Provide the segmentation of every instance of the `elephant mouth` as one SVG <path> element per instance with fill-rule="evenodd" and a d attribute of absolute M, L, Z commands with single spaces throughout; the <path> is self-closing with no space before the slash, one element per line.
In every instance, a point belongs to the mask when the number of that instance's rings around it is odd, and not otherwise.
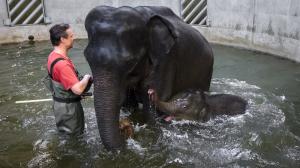
<path fill-rule="evenodd" d="M 166 122 L 170 122 L 175 119 L 175 116 L 171 115 L 169 115 L 165 117 L 162 119 Z"/>

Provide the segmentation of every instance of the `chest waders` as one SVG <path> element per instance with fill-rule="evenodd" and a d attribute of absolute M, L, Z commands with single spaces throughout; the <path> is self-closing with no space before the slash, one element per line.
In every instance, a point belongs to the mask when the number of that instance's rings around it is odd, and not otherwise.
<path fill-rule="evenodd" d="M 65 90 L 63 86 L 58 82 L 53 80 L 52 74 L 53 72 L 53 68 L 56 63 L 61 60 L 66 60 L 63 58 L 56 58 L 51 64 L 50 68 L 50 72 L 48 72 L 48 76 L 46 78 L 45 83 L 47 87 L 51 92 L 53 97 L 53 109 L 55 117 L 56 125 L 58 129 L 59 132 L 78 135 L 83 133 L 84 129 L 84 114 L 82 106 L 80 101 L 82 97 L 75 94 L 70 90 Z M 77 70 L 75 70 L 77 76 L 79 79 L 79 74 Z"/>

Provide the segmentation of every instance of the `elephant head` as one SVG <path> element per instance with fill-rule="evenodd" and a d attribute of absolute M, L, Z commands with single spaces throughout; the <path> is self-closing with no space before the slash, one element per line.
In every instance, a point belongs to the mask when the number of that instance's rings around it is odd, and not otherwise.
<path fill-rule="evenodd" d="M 126 98 L 126 91 L 130 88 L 141 88 L 139 92 L 142 97 L 147 95 L 147 91 L 146 87 L 150 86 L 156 88 L 157 84 L 153 82 L 157 76 L 153 75 L 158 71 L 163 71 L 163 66 L 158 66 L 158 58 L 169 52 L 173 45 L 176 37 L 176 33 L 172 28 L 168 21 L 161 17 L 156 15 L 145 15 L 134 8 L 128 7 L 115 8 L 106 6 L 99 6 L 90 11 L 85 20 L 85 25 L 88 35 L 88 44 L 84 52 L 84 54 L 91 68 L 94 80 L 94 102 L 97 122 L 101 139 L 105 147 L 109 150 L 119 149 L 124 145 L 123 140 L 119 130 L 119 111 Z"/>
<path fill-rule="evenodd" d="M 206 121 L 207 113 L 207 109 L 208 105 L 206 103 L 205 93 L 201 91 L 195 90 L 189 90 L 182 92 L 179 93 L 173 96 L 170 100 L 166 101 L 162 101 L 157 97 L 156 93 L 153 89 L 149 89 L 148 91 L 152 103 L 155 104 L 157 109 L 167 114 L 172 118 L 180 119 L 195 120 Z"/>

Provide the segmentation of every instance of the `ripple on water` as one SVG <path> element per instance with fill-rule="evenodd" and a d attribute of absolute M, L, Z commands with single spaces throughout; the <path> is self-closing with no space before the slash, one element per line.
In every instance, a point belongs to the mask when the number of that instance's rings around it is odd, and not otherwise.
<path fill-rule="evenodd" d="M 212 87 L 215 93 L 227 93 L 239 95 L 248 101 L 249 105 L 245 114 L 234 116 L 219 116 L 204 123 L 196 121 L 180 120 L 182 121 L 172 121 L 171 124 L 158 124 L 160 132 L 155 131 L 146 124 L 134 123 L 135 137 L 127 140 L 127 147 L 128 153 L 124 155 L 114 157 L 114 161 L 108 162 L 112 156 L 104 148 L 100 139 L 94 110 L 92 107 L 85 108 L 86 132 L 75 149 L 68 140 L 59 139 L 56 133 L 54 119 L 51 112 L 47 117 L 38 117 L 33 120 L 39 120 L 39 124 L 43 125 L 45 132 L 41 132 L 42 138 L 37 140 L 34 144 L 34 149 L 35 157 L 28 163 L 28 167 L 56 167 L 59 162 L 68 155 L 75 159 L 81 159 L 80 165 L 93 165 L 100 162 L 103 165 L 122 165 L 122 160 L 127 160 L 129 165 L 137 165 L 141 167 L 153 166 L 154 160 L 160 160 L 160 163 L 154 163 L 155 165 L 176 166 L 174 167 L 189 166 L 214 167 L 223 166 L 228 167 L 235 166 L 239 167 L 240 163 L 252 165 L 269 166 L 279 165 L 278 163 L 265 157 L 260 150 L 265 143 L 264 135 L 272 136 L 273 130 L 282 129 L 285 117 L 281 109 L 276 104 L 284 100 L 275 95 L 265 93 L 258 87 L 233 79 L 214 79 Z M 297 161 L 296 156 L 300 155 L 297 150 L 290 149 L 286 151 L 286 156 Z M 30 119 L 24 121 L 24 125 L 28 127 L 30 124 L 39 125 Z M 121 117 L 130 117 L 128 111 L 121 111 Z"/>
<path fill-rule="evenodd" d="M 263 140 L 260 137 L 261 134 L 267 134 L 272 135 L 272 131 L 278 129 L 283 129 L 283 124 L 285 120 L 284 112 L 276 105 L 276 100 L 282 101 L 282 99 L 274 98 L 276 96 L 265 93 L 258 87 L 236 79 L 221 79 L 213 79 L 212 84 L 212 90 L 216 93 L 226 93 L 239 95 L 249 102 L 246 113 L 242 115 L 232 116 L 218 116 L 205 123 L 201 123 L 196 121 L 190 121 L 184 120 L 178 121 L 174 121 L 167 127 L 162 127 L 163 132 L 163 136 L 162 140 L 172 154 L 171 154 L 168 159 L 171 163 L 178 158 L 180 158 L 180 163 L 187 164 L 194 163 L 195 165 L 216 166 L 225 166 L 241 160 L 246 161 L 251 161 L 255 160 L 266 165 L 276 165 L 277 163 L 265 159 L 263 155 L 260 155 L 258 150 L 248 145 L 246 141 L 256 146 L 260 146 Z"/>
<path fill-rule="evenodd" d="M 29 167 L 27 168 L 44 168 L 57 167 L 57 165 L 55 161 L 52 157 L 51 154 L 45 153 L 41 153 L 28 162 L 27 166 Z"/>
<path fill-rule="evenodd" d="M 135 136 L 127 141 L 128 148 L 125 152 L 115 156 L 104 149 L 99 134 L 92 101 L 88 101 L 85 109 L 86 131 L 83 137 L 76 141 L 60 138 L 57 134 L 54 118 L 50 103 L 46 103 L 26 105 L 15 105 L 13 101 L 20 100 L 50 97 L 40 80 L 46 75 L 45 62 L 45 57 L 51 52 L 50 43 L 38 43 L 28 46 L 24 44 L 1 47 L 0 52 L 0 71 L 2 75 L 0 94 L 1 111 L 0 118 L 2 142 L 4 165 L 13 165 L 9 167 L 18 167 L 26 161 L 28 167 L 131 167 L 297 167 L 300 162 L 300 138 L 296 131 L 289 132 L 286 127 L 290 126 L 297 127 L 298 123 L 294 125 L 287 119 L 297 122 L 299 118 L 296 114 L 298 98 L 297 85 L 300 80 L 297 65 L 271 59 L 268 65 L 261 63 L 264 57 L 243 57 L 244 52 L 238 53 L 235 61 L 239 61 L 238 73 L 233 73 L 231 68 L 235 68 L 236 63 L 228 65 L 232 59 L 227 59 L 226 52 L 222 52 L 222 59 L 213 72 L 220 76 L 233 76 L 237 74 L 239 78 L 256 81 L 260 86 L 253 85 L 237 79 L 219 78 L 212 79 L 211 90 L 215 93 L 227 93 L 241 96 L 248 101 L 249 105 L 245 114 L 237 116 L 219 116 L 205 123 L 194 121 L 174 121 L 170 124 L 158 123 L 158 129 L 150 125 L 139 123 L 134 123 Z M 69 53 L 79 69 L 89 73 L 86 61 L 81 56 L 87 41 L 82 41 L 84 45 L 76 47 Z M 274 76 L 274 66 L 284 73 Z M 121 112 L 121 117 L 129 117 L 130 113 Z M 259 69 L 266 72 L 259 75 L 255 69 Z M 278 93 L 278 95 L 268 92 L 267 90 Z M 25 150 L 26 156 L 20 156 Z M 265 89 L 269 87 L 276 87 L 273 89 Z M 220 57 L 215 57 L 217 62 Z M 258 58 L 256 62 L 253 58 Z M 254 64 L 256 68 L 251 68 Z"/>
<path fill-rule="evenodd" d="M 127 148 L 135 152 L 141 156 L 145 155 L 145 153 L 147 149 L 147 148 L 142 147 L 140 143 L 139 142 L 134 140 L 135 139 L 130 138 L 126 141 L 127 143 Z"/>

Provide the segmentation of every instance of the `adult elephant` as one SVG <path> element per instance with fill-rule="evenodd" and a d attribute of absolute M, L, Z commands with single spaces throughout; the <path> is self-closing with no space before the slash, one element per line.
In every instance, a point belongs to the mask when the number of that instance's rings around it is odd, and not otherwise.
<path fill-rule="evenodd" d="M 167 100 L 173 95 L 188 88 L 200 89 L 205 91 L 209 90 L 213 69 L 213 55 L 211 47 L 205 38 L 196 30 L 189 25 L 185 23 L 168 8 L 164 7 L 123 7 L 117 8 L 106 6 L 98 6 L 90 11 L 87 16 L 84 24 L 88 34 L 88 44 L 84 52 L 86 58 L 91 68 L 94 79 L 94 102 L 98 126 L 101 139 L 105 147 L 109 150 L 113 150 L 121 148 L 124 143 L 119 131 L 119 112 L 121 107 L 126 101 L 135 100 L 142 103 L 145 112 L 149 110 L 149 102 L 147 92 L 149 88 L 155 89 L 158 95 L 161 100 Z"/>

